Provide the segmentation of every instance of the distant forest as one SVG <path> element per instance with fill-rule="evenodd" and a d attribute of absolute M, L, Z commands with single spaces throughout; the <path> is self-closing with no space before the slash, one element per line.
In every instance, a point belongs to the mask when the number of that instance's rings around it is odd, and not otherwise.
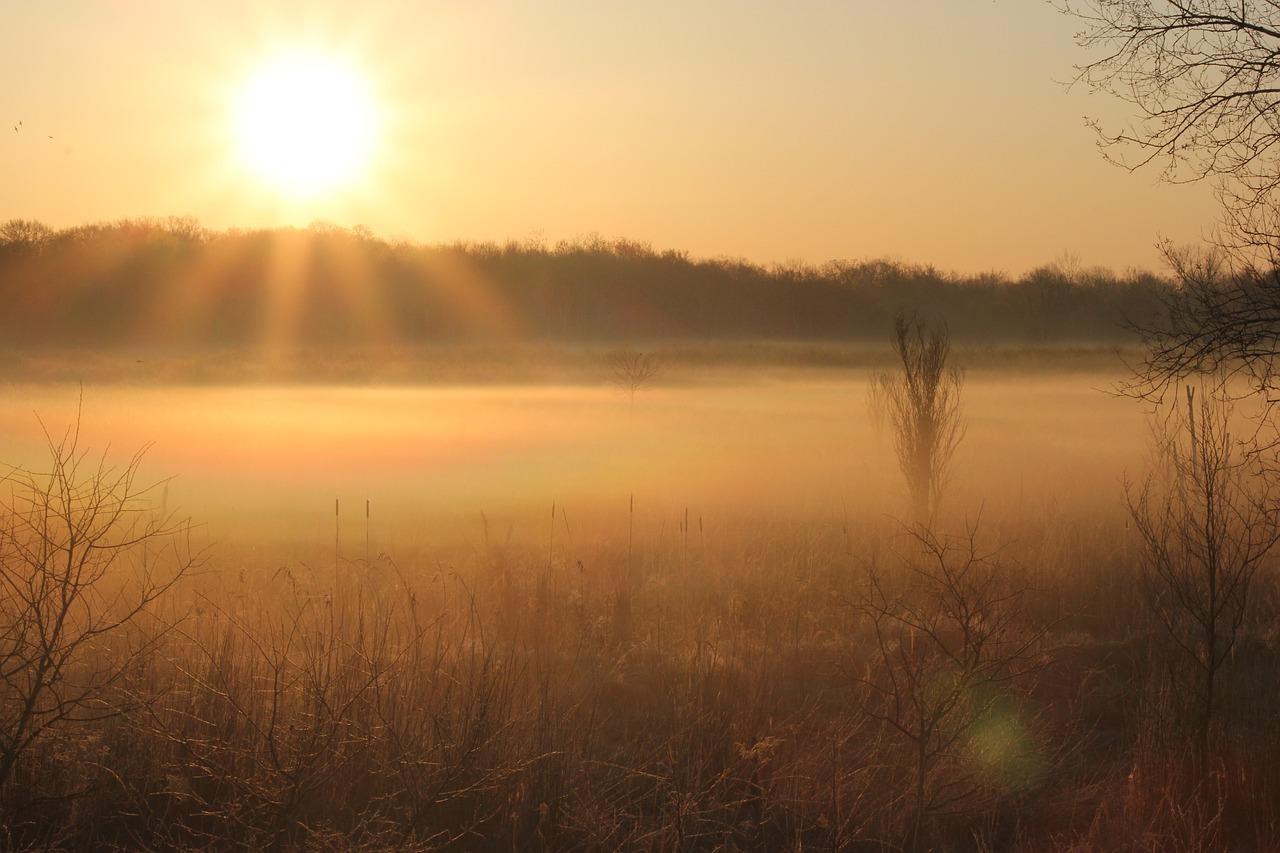
<path fill-rule="evenodd" d="M 1150 273 L 1119 274 L 1059 263 L 1013 278 L 1001 274 L 953 275 L 931 268 L 877 260 L 765 266 L 732 259 L 699 259 L 626 241 L 587 239 L 550 246 L 538 243 L 424 245 L 381 240 L 367 230 L 315 225 L 302 229 L 211 231 L 188 219 L 126 221 L 55 230 L 34 221 L 12 220 L 0 227 L 0 335 L 13 346 L 240 346 L 268 339 L 311 346 L 518 340 L 576 343 L 707 340 L 884 341 L 895 313 L 916 311 L 945 320 L 958 340 L 974 342 L 1124 343 L 1132 338 L 1125 321 L 1149 323 L 1157 319 L 1171 283 Z"/>

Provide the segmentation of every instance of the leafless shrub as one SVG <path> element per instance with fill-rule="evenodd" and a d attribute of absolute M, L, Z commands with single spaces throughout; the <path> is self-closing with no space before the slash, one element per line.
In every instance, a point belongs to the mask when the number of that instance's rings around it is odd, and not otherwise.
<path fill-rule="evenodd" d="M 873 376 L 870 403 L 873 417 L 886 420 L 891 428 L 896 455 L 907 482 L 915 524 L 926 524 L 937 510 L 950 464 L 965 431 L 961 402 L 963 373 L 949 364 L 951 352 L 949 335 L 945 324 L 931 326 L 919 318 L 899 315 L 894 324 L 893 346 L 902 366 L 901 372 L 879 372 Z"/>
<path fill-rule="evenodd" d="M 633 408 L 637 392 L 652 384 L 661 371 L 661 360 L 656 354 L 632 350 L 620 350 L 609 354 L 606 359 L 610 374 L 610 381 L 628 395 L 630 404 Z"/>
<path fill-rule="evenodd" d="M 1196 402 L 1195 386 L 1186 386 L 1185 411 L 1178 407 L 1157 425 L 1154 469 L 1138 487 L 1128 488 L 1128 509 L 1143 542 L 1142 567 L 1149 600 L 1155 616 L 1197 675 L 1195 692 L 1195 738 L 1200 761 L 1207 759 L 1215 715 L 1219 674 L 1233 656 L 1248 604 L 1250 585 L 1261 564 L 1280 538 L 1280 519 L 1267 477 L 1256 474 L 1231 433 L 1233 406 L 1220 387 L 1205 382 Z"/>
<path fill-rule="evenodd" d="M 2 477 L 7 494 L 0 498 L 0 792 L 10 783 L 25 752 L 58 727 L 102 722 L 142 706 L 155 698 L 128 690 L 131 675 L 148 661 L 157 645 L 173 627 L 158 610 L 158 602 L 199 562 L 189 543 L 190 524 L 157 515 L 149 499 L 151 488 L 139 482 L 142 451 L 117 468 L 81 448 L 78 423 L 58 439 L 46 434 L 50 465 L 46 472 L 15 470 Z"/>
<path fill-rule="evenodd" d="M 858 679 L 864 688 L 863 713 L 885 725 L 888 737 L 904 749 L 898 759 L 908 778 L 904 801 L 911 816 L 909 838 L 911 849 L 925 849 L 925 823 L 931 815 L 971 807 L 993 788 L 992 776 L 1002 776 L 1027 785 L 1035 774 L 1035 749 L 1018 717 L 1009 686 L 1043 664 L 1040 647 L 1046 631 L 1025 626 L 1023 616 L 1024 587 L 1012 583 L 993 557 L 978 550 L 975 528 L 961 539 L 942 538 L 923 528 L 914 528 L 910 538 L 922 549 L 924 563 L 912 567 L 900 588 L 891 592 L 885 579 L 873 569 L 860 609 L 870 622 L 874 650 Z"/>

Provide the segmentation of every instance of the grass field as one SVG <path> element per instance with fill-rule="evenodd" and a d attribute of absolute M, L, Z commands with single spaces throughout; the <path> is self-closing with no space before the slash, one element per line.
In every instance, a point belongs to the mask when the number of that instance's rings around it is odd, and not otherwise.
<path fill-rule="evenodd" d="M 1125 373 L 1105 352 L 963 353 L 967 426 L 940 516 L 929 533 L 906 524 L 907 500 L 888 441 L 866 416 L 866 378 L 882 355 L 815 366 L 810 356 L 708 368 L 689 355 L 670 355 L 661 381 L 629 401 L 583 369 L 550 382 L 330 384 L 86 382 L 80 442 L 114 458 L 151 441 L 138 481 L 177 476 L 141 498 L 146 512 L 194 517 L 189 540 L 203 558 L 129 630 L 90 639 L 65 665 L 72 685 L 114 672 L 95 720 L 50 725 L 20 751 L 6 787 L 7 846 L 392 849 L 1263 850 L 1280 846 L 1275 617 L 1280 596 L 1273 564 L 1262 567 L 1225 681 L 1210 766 L 1198 765 L 1189 747 L 1188 673 L 1147 606 L 1139 571 L 1142 546 L 1124 503 L 1124 482 L 1145 472 L 1144 407 L 1106 393 Z M 80 387 L 43 378 L 12 383 L 0 427 L 9 461 L 37 468 L 42 458 L 36 411 L 55 435 L 76 416 Z M 94 607 L 109 612 L 145 577 L 158 579 L 187 551 L 123 552 Z M 950 709 L 921 739 L 919 726 L 943 695 Z M 933 631 L 904 631 L 903 612 L 922 614 Z M 967 665 L 971 632 L 988 639 Z"/>

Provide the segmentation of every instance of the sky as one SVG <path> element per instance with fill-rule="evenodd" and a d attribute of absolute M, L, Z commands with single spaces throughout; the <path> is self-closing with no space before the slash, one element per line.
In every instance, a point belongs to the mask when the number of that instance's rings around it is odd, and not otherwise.
<path fill-rule="evenodd" d="M 1084 54 L 1072 40 L 1078 25 L 1039 0 L 929 0 L 594 2 L 184 2 L 149 0 L 2 0 L 0 39 L 0 219 L 35 218 L 57 227 L 130 217 L 186 215 L 214 228 L 304 225 L 316 220 L 367 227 L 387 238 L 432 242 L 623 237 L 702 256 L 743 258 L 764 263 L 888 258 L 964 272 L 1002 271 L 1015 274 L 1071 255 L 1087 266 L 1159 268 L 1156 241 L 1197 242 L 1218 218 L 1210 186 L 1162 185 L 1155 170 L 1131 173 L 1104 162 L 1084 117 L 1099 117 L 1114 127 L 1129 115 L 1121 102 L 1064 86 Z M 375 117 L 357 169 L 342 184 L 303 194 L 284 192 L 247 164 L 241 104 L 262 74 L 283 56 L 318 57 L 355 75 Z M 325 155 L 322 144 L 297 146 L 299 159 Z"/>

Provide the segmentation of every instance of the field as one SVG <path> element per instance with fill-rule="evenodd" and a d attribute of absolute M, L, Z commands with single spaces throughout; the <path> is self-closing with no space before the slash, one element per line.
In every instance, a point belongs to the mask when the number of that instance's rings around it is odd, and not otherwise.
<path fill-rule="evenodd" d="M 1274 853 L 1280 840 L 1280 0 L 1056 0 L 1034 3 L 495 3 L 64 0 L 6 5 L 0 33 L 0 732 L 0 851 L 554 851 L 558 853 L 1093 853 Z"/>
<path fill-rule="evenodd" d="M 38 471 L 48 455 L 38 415 L 56 441 L 79 416 L 81 446 L 121 462 L 148 443 L 136 482 L 160 482 L 140 499 L 148 518 L 193 518 L 197 526 L 122 553 L 93 606 L 103 613 L 190 560 L 190 570 L 128 630 L 91 638 L 66 662 L 69 683 L 99 683 L 110 699 L 46 728 L 20 751 L 6 795 L 11 846 L 644 850 L 828 849 L 1043 850 L 1271 849 L 1280 844 L 1275 730 L 1277 580 L 1269 563 L 1256 577 L 1251 610 L 1224 676 L 1211 768 L 1195 763 L 1184 704 L 1190 677 L 1146 604 L 1139 568 L 1143 543 L 1131 522 L 1124 489 L 1144 475 L 1149 448 L 1144 405 L 1112 393 L 1125 371 L 1108 351 L 962 351 L 966 427 L 939 516 L 928 531 L 913 525 L 890 437 L 868 417 L 868 377 L 889 353 L 718 359 L 672 352 L 660 380 L 628 401 L 583 354 L 561 354 L 541 376 L 512 370 L 478 383 L 444 371 L 439 382 L 232 382 L 222 375 L 191 385 L 104 370 L 112 380 L 71 385 L 50 369 L 11 379 L 0 424 L 7 461 Z M 975 671 L 951 647 L 956 610 L 974 613 L 957 624 L 988 639 Z M 916 631 L 903 657 L 902 600 L 934 630 Z M 952 709 L 919 734 L 942 693 Z"/>

